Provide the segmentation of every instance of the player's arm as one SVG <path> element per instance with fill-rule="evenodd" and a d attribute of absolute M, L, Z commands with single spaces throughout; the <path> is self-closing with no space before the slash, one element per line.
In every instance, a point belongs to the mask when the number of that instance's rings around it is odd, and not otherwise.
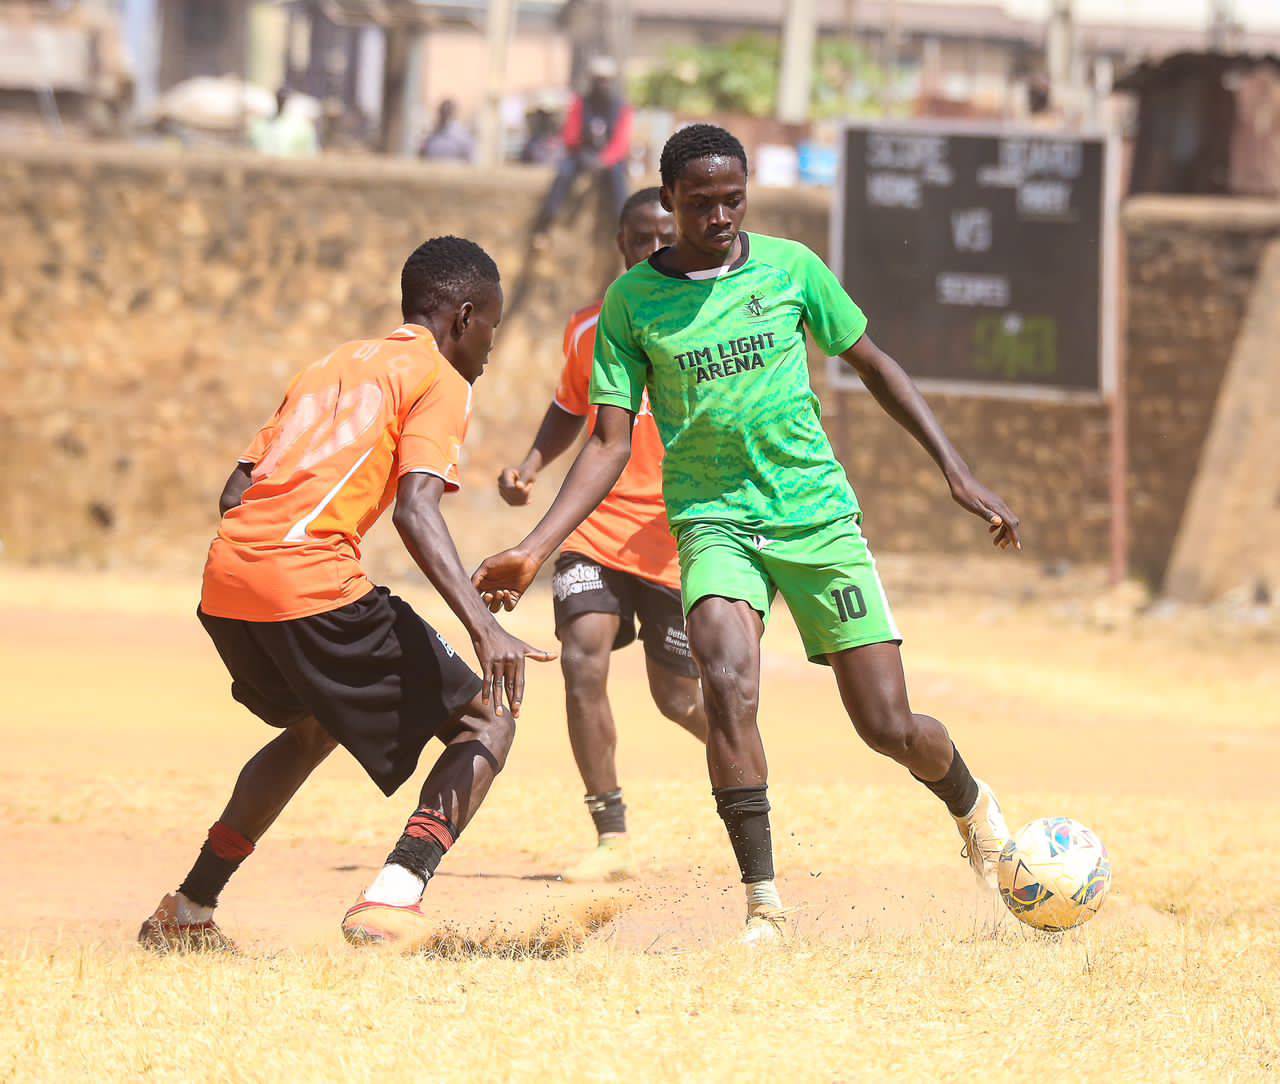
<path fill-rule="evenodd" d="M 904 370 L 892 357 L 877 347 L 868 335 L 864 334 L 840 355 L 854 370 L 881 407 L 913 436 L 937 463 L 948 483 L 953 498 L 963 507 L 987 521 L 995 544 L 1001 548 L 1014 547 L 1021 550 L 1018 518 L 1001 498 L 978 481 L 945 434 L 940 424 L 917 387 Z"/>
<path fill-rule="evenodd" d="M 485 560 L 473 576 L 472 581 L 492 609 L 513 607 L 547 559 L 612 490 L 630 460 L 634 411 L 615 405 L 600 405 L 594 429 L 574 462 L 549 510 L 525 539 L 514 547 Z"/>
<path fill-rule="evenodd" d="M 499 477 L 499 492 L 507 504 L 514 506 L 522 506 L 528 503 L 532 488 L 541 470 L 569 449 L 580 434 L 585 419 L 569 412 L 553 401 L 549 406 L 527 455 L 518 467 L 505 467 Z"/>
<path fill-rule="evenodd" d="M 229 476 L 219 497 L 219 515 L 221 516 L 241 504 L 245 492 L 251 484 L 251 478 L 253 467 L 252 463 L 241 461 L 236 466 Z"/>
<path fill-rule="evenodd" d="M 445 481 L 434 474 L 410 473 L 401 479 L 392 521 L 415 562 L 466 628 L 473 641 L 482 672 L 484 701 L 494 701 L 496 713 L 501 714 L 504 691 L 513 715 L 518 717 L 525 690 L 525 657 L 548 662 L 556 656 L 526 643 L 500 627 L 470 583 L 438 505 L 445 490 Z"/>

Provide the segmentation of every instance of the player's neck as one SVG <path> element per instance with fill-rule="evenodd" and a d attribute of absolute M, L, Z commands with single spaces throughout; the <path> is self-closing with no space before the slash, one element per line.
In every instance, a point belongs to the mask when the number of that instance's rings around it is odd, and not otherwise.
<path fill-rule="evenodd" d="M 443 348 L 446 342 L 446 336 L 449 329 L 447 321 L 439 317 L 429 317 L 420 313 L 405 314 L 404 323 L 424 327 L 430 332 L 439 348 Z"/>
<path fill-rule="evenodd" d="M 732 264 L 740 258 L 742 250 L 742 235 L 739 231 L 729 252 L 724 257 L 699 251 L 691 246 L 682 237 L 665 252 L 664 266 L 669 270 L 682 274 L 693 272 L 705 271 Z"/>

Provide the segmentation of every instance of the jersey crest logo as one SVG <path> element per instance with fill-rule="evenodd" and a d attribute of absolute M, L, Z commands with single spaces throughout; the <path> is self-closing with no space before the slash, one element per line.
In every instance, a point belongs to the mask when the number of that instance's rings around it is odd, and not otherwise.
<path fill-rule="evenodd" d="M 761 317 L 764 313 L 763 300 L 757 295 L 753 293 L 745 305 L 746 314 L 752 317 Z"/>

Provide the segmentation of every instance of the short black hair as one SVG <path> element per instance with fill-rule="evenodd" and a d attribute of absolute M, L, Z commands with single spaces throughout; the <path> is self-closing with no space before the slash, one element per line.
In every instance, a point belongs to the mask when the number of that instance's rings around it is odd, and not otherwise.
<path fill-rule="evenodd" d="M 735 158 L 742 164 L 744 173 L 748 171 L 747 155 L 740 141 L 728 131 L 716 125 L 700 123 L 689 125 L 675 132 L 667 141 L 662 150 L 660 160 L 660 174 L 663 185 L 672 190 L 689 162 L 706 157 L 720 157 Z"/>
<path fill-rule="evenodd" d="M 442 308 L 459 305 L 466 300 L 474 300 L 484 287 L 496 287 L 500 281 L 499 271 L 494 261 L 478 244 L 461 237 L 447 235 L 433 238 L 418 246 L 405 263 L 401 274 L 402 312 L 406 319 L 413 314 L 431 315 Z"/>
<path fill-rule="evenodd" d="M 640 189 L 630 195 L 622 206 L 619 217 L 619 228 L 621 228 L 631 213 L 638 208 L 652 204 L 661 204 L 661 192 L 659 188 L 651 186 Z"/>

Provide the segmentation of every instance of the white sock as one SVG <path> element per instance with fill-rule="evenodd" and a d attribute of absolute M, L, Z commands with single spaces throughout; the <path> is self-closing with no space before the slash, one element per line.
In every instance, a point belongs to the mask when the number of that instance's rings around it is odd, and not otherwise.
<path fill-rule="evenodd" d="M 372 884 L 364 893 L 366 900 L 398 906 L 411 906 L 419 901 L 424 893 L 426 882 L 417 874 L 403 866 L 390 863 L 384 866 Z"/>
<path fill-rule="evenodd" d="M 214 913 L 214 908 L 198 904 L 190 900 L 183 893 L 177 892 L 176 897 L 175 918 L 180 925 L 194 925 L 211 921 Z"/>
<path fill-rule="evenodd" d="M 775 881 L 769 880 L 745 885 L 748 914 L 752 915 L 762 910 L 782 910 L 782 905 Z"/>

